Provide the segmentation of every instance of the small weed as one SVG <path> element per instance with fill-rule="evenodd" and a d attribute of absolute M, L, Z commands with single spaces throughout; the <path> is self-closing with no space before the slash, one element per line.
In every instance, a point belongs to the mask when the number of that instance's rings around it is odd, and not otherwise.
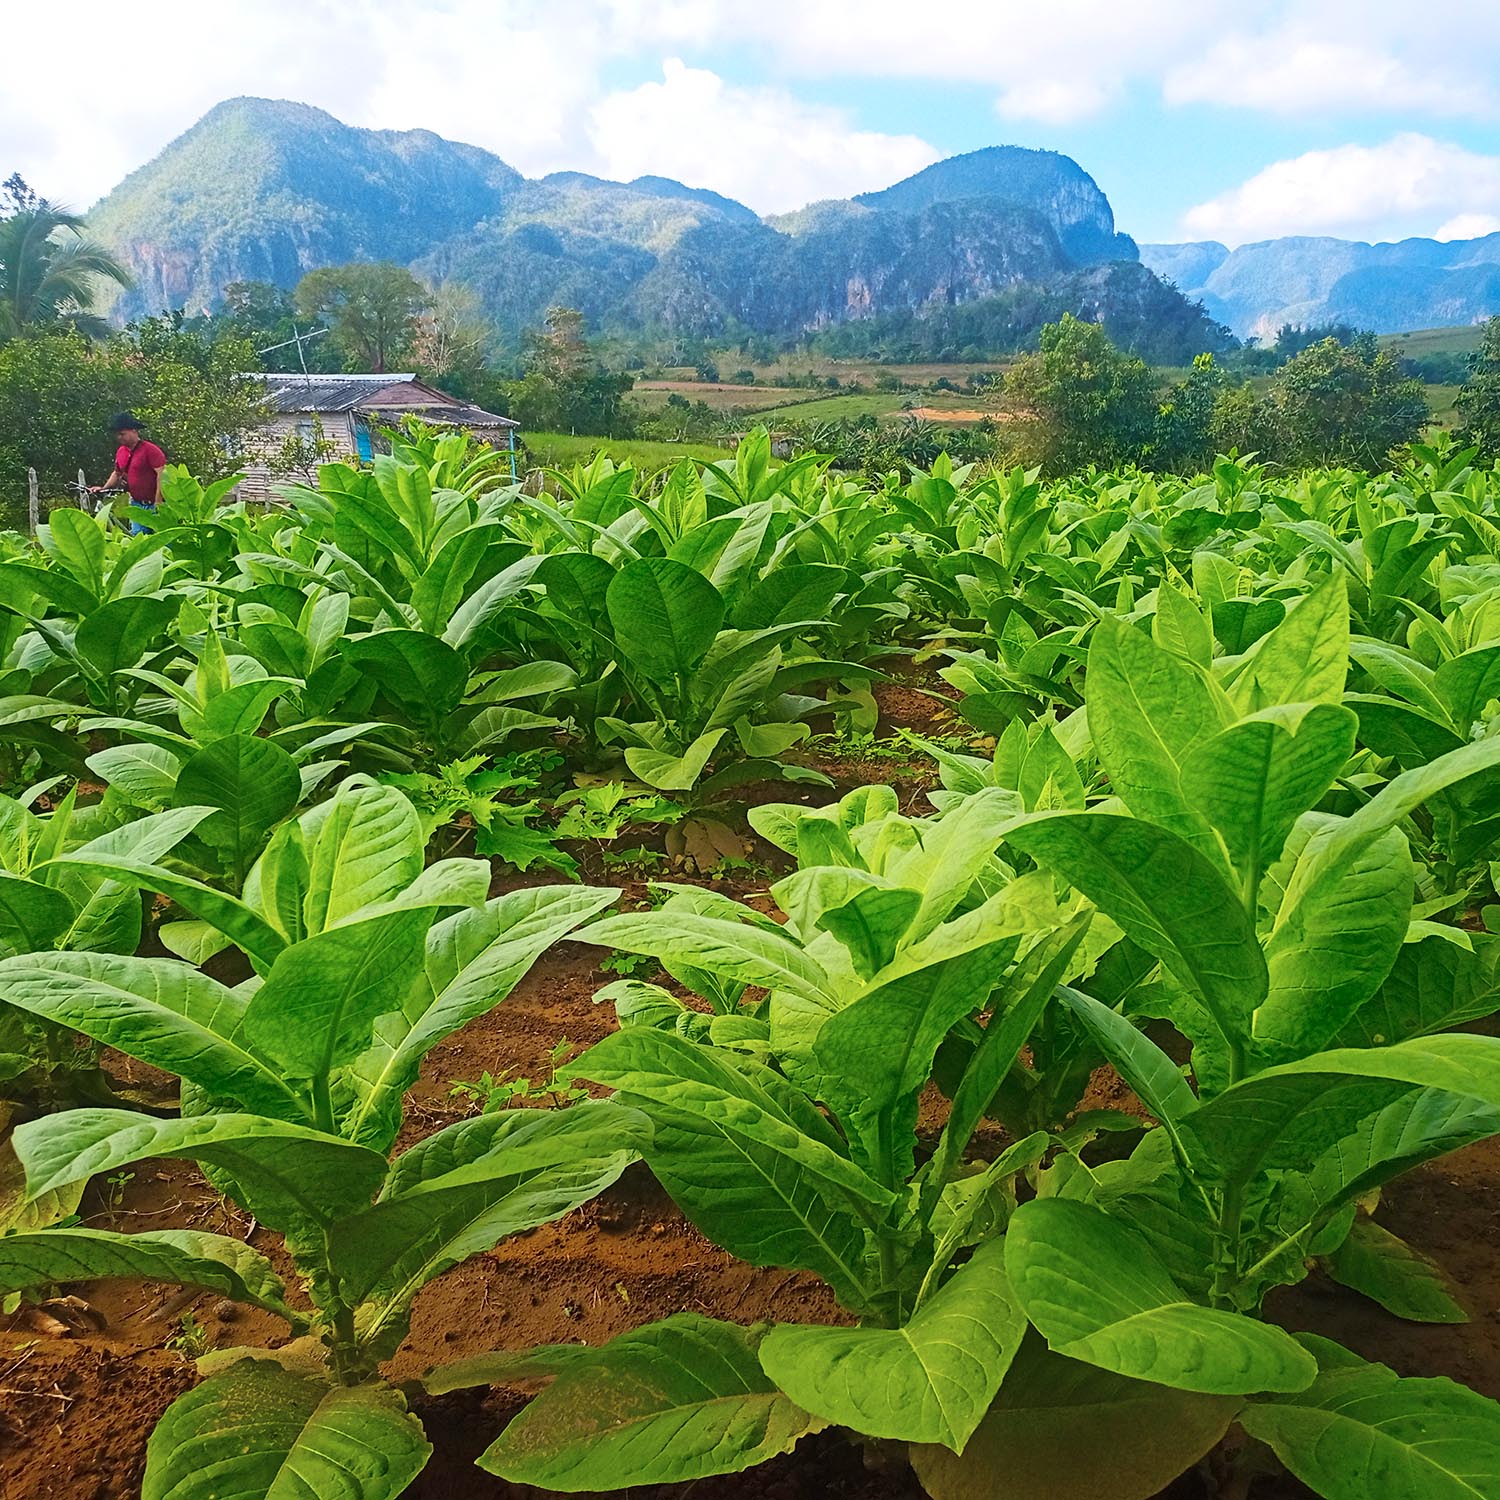
<path fill-rule="evenodd" d="M 600 969 L 628 978 L 636 977 L 644 973 L 655 972 L 658 966 L 656 958 L 648 954 L 630 953 L 616 950 L 600 961 Z"/>
<path fill-rule="evenodd" d="M 644 875 L 663 870 L 670 864 L 668 856 L 662 851 L 641 847 L 625 849 L 604 850 L 601 855 L 601 862 L 605 870 L 612 873 L 635 872 Z"/>
<path fill-rule="evenodd" d="M 479 1105 L 482 1115 L 508 1108 L 541 1102 L 556 1108 L 588 1097 L 587 1090 L 580 1085 L 560 1085 L 556 1078 L 556 1070 L 565 1060 L 573 1044 L 565 1036 L 549 1051 L 547 1076 L 544 1080 L 510 1076 L 512 1070 L 508 1070 L 497 1077 L 485 1070 L 476 1081 L 451 1080 L 449 1098 L 462 1098 Z"/>
<path fill-rule="evenodd" d="M 178 1321 L 178 1332 L 166 1340 L 166 1347 L 190 1359 L 198 1359 L 210 1349 L 209 1331 L 198 1320 L 192 1310 L 182 1312 Z"/>
<path fill-rule="evenodd" d="M 135 1177 L 134 1172 L 122 1171 L 106 1178 L 107 1192 L 105 1203 L 106 1210 L 112 1217 L 118 1215 L 123 1207 L 125 1190 Z"/>

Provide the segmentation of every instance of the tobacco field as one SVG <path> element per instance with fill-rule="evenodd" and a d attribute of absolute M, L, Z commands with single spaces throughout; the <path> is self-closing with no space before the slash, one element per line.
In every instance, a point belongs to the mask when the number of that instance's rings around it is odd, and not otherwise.
<path fill-rule="evenodd" d="M 1495 1500 L 1500 1486 L 1500 476 L 1443 438 L 1388 473 L 1278 473 L 1229 457 L 1191 480 L 1099 471 L 1061 481 L 950 464 L 872 486 L 809 454 L 777 465 L 763 430 L 723 461 L 646 477 L 603 458 L 522 491 L 490 450 L 413 429 L 363 469 L 335 464 L 267 510 L 170 468 L 160 510 L 134 519 L 55 506 L 37 539 L 0 539 L 0 1494 L 165 1500 L 600 1495 L 790 1500 Z"/>

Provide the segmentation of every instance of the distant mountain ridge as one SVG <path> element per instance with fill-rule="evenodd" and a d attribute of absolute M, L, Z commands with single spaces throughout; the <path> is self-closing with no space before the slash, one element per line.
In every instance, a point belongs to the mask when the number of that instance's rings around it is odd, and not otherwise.
<path fill-rule="evenodd" d="M 111 192 L 90 214 L 91 231 L 122 256 L 137 283 L 116 305 L 119 318 L 181 306 L 193 311 L 212 307 L 235 280 L 264 280 L 291 287 L 308 269 L 359 259 L 392 259 L 435 281 L 452 278 L 473 288 L 498 326 L 511 332 L 536 324 L 550 304 L 578 305 L 600 331 L 795 335 L 861 319 L 963 306 L 1032 286 L 1058 304 L 1110 315 L 1119 302 L 1121 338 L 1169 304 L 1173 349 L 1183 356 L 1224 345 L 1223 331 L 1165 287 L 1145 297 L 1135 242 L 1117 231 L 1107 197 L 1079 164 L 1060 154 L 1002 145 L 951 158 L 880 191 L 766 219 L 724 195 L 654 176 L 618 184 L 575 171 L 529 180 L 493 154 L 422 131 L 374 131 L 351 127 L 308 105 L 254 99 L 226 100 Z M 1128 274 L 1084 281 L 1092 268 L 1129 262 Z"/>
<path fill-rule="evenodd" d="M 1500 232 L 1475 239 L 1444 242 L 1421 238 L 1376 244 L 1325 237 L 1293 236 L 1244 245 L 1232 251 L 1218 242 L 1140 245 L 1141 260 L 1243 336 L 1271 337 L 1282 324 L 1309 326 L 1341 320 L 1380 333 L 1474 323 L 1500 313 Z"/>

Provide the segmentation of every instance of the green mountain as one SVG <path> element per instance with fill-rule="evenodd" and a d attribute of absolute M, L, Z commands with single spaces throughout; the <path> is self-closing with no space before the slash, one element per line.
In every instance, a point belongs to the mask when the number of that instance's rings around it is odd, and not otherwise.
<path fill-rule="evenodd" d="M 1271 337 L 1284 323 L 1305 326 L 1341 321 L 1378 332 L 1470 324 L 1500 313 L 1500 237 L 1500 232 L 1476 239 L 1444 242 L 1420 238 L 1377 244 L 1322 237 L 1291 236 L 1242 246 L 1232 251 L 1216 242 L 1140 246 L 1141 260 L 1241 334 Z"/>
<path fill-rule="evenodd" d="M 536 324 L 551 304 L 577 305 L 597 331 L 799 335 L 884 316 L 921 319 L 1030 288 L 1051 307 L 1115 319 L 1181 359 L 1225 343 L 1225 334 L 1201 311 L 1139 269 L 1134 241 L 1116 231 L 1107 197 L 1076 163 L 1056 153 L 997 147 L 949 159 L 881 191 L 765 220 L 730 198 L 656 176 L 619 184 L 574 171 L 530 181 L 490 153 L 424 132 L 369 131 L 344 125 L 319 109 L 284 102 L 237 98 L 220 105 L 107 196 L 90 215 L 91 232 L 122 255 L 138 281 L 114 308 L 119 319 L 172 307 L 211 308 L 231 282 L 256 279 L 290 287 L 310 268 L 364 258 L 403 262 L 431 281 L 455 280 L 473 288 L 498 327 L 511 333 Z M 1133 268 L 1126 276 L 1084 274 L 1122 262 Z"/>
<path fill-rule="evenodd" d="M 318 109 L 295 103 L 242 98 L 223 102 L 146 165 L 127 177 L 89 215 L 91 233 L 120 254 L 136 278 L 136 287 L 117 307 L 123 317 L 179 306 L 195 311 L 214 305 L 227 283 L 258 279 L 290 287 L 309 269 L 359 259 L 412 260 L 436 241 L 468 228 L 498 207 L 525 179 L 490 153 L 422 131 L 375 131 L 351 128 Z"/>
<path fill-rule="evenodd" d="M 1129 236 L 1117 233 L 1109 201 L 1090 175 L 1068 156 L 1056 152 L 997 145 L 941 161 L 882 191 L 859 195 L 852 201 L 878 211 L 913 215 L 936 204 L 983 198 L 1033 206 L 1049 220 L 1068 256 L 1079 265 L 1138 258 L 1137 246 Z"/>

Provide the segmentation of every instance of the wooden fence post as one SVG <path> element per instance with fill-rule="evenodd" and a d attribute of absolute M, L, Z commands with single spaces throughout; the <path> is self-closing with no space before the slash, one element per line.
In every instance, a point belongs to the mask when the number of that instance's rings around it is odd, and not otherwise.
<path fill-rule="evenodd" d="M 89 514 L 97 507 L 92 505 L 87 493 L 87 478 L 84 470 L 80 468 L 77 473 L 77 478 L 79 501 L 79 508 Z"/>
<path fill-rule="evenodd" d="M 27 474 L 28 486 L 28 528 L 30 536 L 35 537 L 39 526 L 39 482 L 35 468 L 28 468 Z"/>

